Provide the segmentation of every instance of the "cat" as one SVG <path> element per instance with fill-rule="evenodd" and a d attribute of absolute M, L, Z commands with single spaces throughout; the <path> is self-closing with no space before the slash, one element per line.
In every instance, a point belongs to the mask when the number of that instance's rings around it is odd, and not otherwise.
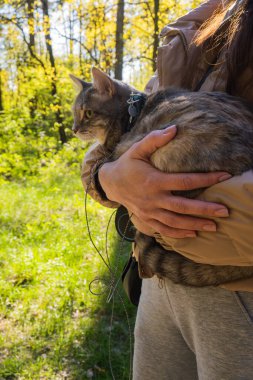
<path fill-rule="evenodd" d="M 83 140 L 97 139 L 109 154 L 111 160 L 115 160 L 130 148 L 135 142 L 139 141 L 151 131 L 164 128 L 170 125 L 177 125 L 177 135 L 170 143 L 156 151 L 151 158 L 152 165 L 165 173 L 225 171 L 233 175 L 238 175 L 253 168 L 253 114 L 252 107 L 242 100 L 224 93 L 214 92 L 192 92 L 182 89 L 170 88 L 162 90 L 148 96 L 143 93 L 124 83 L 113 79 L 98 69 L 92 68 L 93 83 L 88 83 L 71 75 L 72 79 L 80 91 L 73 106 L 74 122 L 73 130 L 76 135 Z M 210 286 L 215 286 L 236 280 L 253 277 L 253 267 L 219 266 L 196 263 L 173 251 L 167 251 L 153 238 L 136 231 L 135 242 L 139 250 L 139 273 L 142 278 L 156 276 L 170 278 L 173 282 L 195 287 Z M 204 189 L 199 189 L 192 191 L 176 192 L 187 197 L 194 197 Z M 134 106 L 139 104 L 138 98 L 144 104 L 141 111 Z M 129 109 L 129 99 L 131 104 Z"/>

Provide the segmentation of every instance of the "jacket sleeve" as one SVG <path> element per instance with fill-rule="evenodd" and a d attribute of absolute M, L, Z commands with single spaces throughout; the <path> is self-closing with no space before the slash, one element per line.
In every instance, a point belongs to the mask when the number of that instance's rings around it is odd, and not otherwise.
<path fill-rule="evenodd" d="M 92 145 L 85 155 L 84 160 L 82 165 L 81 176 L 83 186 L 85 190 L 90 196 L 101 204 L 107 207 L 115 208 L 120 206 L 115 202 L 108 200 L 98 181 L 98 171 L 100 166 L 107 161 L 109 157 L 109 153 L 105 151 L 103 147 L 97 143 Z"/>
<path fill-rule="evenodd" d="M 206 21 L 214 12 L 219 5 L 221 5 L 221 0 L 209 0 L 187 14 L 181 17 L 176 21 L 165 26 L 160 33 L 160 37 L 163 41 L 162 46 L 158 47 L 157 64 L 157 71 L 148 83 L 145 89 L 147 93 L 150 93 L 169 86 L 179 87 L 183 85 L 183 79 L 186 71 L 189 54 L 193 54 L 195 47 L 191 44 L 191 50 L 188 49 L 197 31 L 204 21 Z M 200 77 L 205 69 L 199 68 Z"/>

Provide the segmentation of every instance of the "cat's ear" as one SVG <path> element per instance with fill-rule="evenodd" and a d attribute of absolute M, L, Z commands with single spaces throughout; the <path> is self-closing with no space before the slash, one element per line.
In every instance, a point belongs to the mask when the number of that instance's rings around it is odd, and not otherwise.
<path fill-rule="evenodd" d="M 81 91 L 86 89 L 91 86 L 91 83 L 86 82 L 75 76 L 71 74 L 69 74 L 69 76 L 73 82 L 75 86 L 77 89 L 77 90 Z"/>
<path fill-rule="evenodd" d="M 101 94 L 109 94 L 107 95 L 112 96 L 114 95 L 116 90 L 114 80 L 108 76 L 108 75 L 97 68 L 95 67 L 92 68 L 93 84 L 94 88 Z"/>

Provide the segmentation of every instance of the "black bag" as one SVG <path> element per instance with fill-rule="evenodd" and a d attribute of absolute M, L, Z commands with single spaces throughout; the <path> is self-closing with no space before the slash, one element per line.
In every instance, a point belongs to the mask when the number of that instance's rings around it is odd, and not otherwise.
<path fill-rule="evenodd" d="M 126 263 L 121 276 L 123 287 L 128 297 L 128 298 L 133 305 L 138 306 L 141 292 L 142 281 L 140 277 L 139 276 L 138 268 L 138 264 L 134 256 L 133 257 L 132 254 L 127 263 Z"/>
<path fill-rule="evenodd" d="M 142 281 L 140 277 L 139 278 L 138 264 L 134 256 L 131 254 L 130 258 L 125 265 L 121 276 L 123 287 L 130 301 L 133 305 L 138 306 L 140 296 L 141 292 Z M 121 238 L 130 242 L 134 242 L 135 232 L 135 228 L 131 221 L 129 220 L 129 216 L 128 212 L 126 208 L 120 205 L 116 213 L 115 222 L 115 226 L 117 231 Z"/>

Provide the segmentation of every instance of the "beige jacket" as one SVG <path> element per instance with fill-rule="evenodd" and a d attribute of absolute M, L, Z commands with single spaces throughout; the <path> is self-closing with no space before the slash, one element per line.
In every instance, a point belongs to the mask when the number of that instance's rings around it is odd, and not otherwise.
<path fill-rule="evenodd" d="M 230 213 L 230 217 L 225 219 L 216 219 L 218 229 L 216 233 L 199 232 L 197 238 L 191 239 L 187 238 L 181 239 L 176 239 L 164 237 L 156 238 L 165 248 L 172 249 L 193 260 L 200 263 L 207 263 L 215 265 L 233 265 L 244 266 L 253 265 L 253 171 L 249 171 L 241 176 L 235 177 L 211 187 L 203 192 L 198 198 L 203 200 L 217 202 L 228 206 Z M 165 27 L 160 34 L 163 39 L 163 44 L 158 50 L 157 72 L 151 79 L 146 88 L 146 92 L 152 92 L 171 85 L 180 87 L 184 73 L 187 68 L 187 52 L 188 46 L 200 25 L 210 16 L 222 0 L 209 0 L 198 8 L 177 20 L 176 22 Z M 105 159 L 104 152 L 99 145 L 94 145 L 85 156 L 82 174 L 82 179 L 85 189 L 88 185 L 88 191 L 93 198 L 108 207 L 118 207 L 116 203 L 103 199 L 96 188 L 92 174 L 97 167 L 97 163 Z M 218 59 L 218 63 L 202 84 L 199 91 L 225 91 L 227 75 L 223 52 Z M 238 94 L 253 103 L 253 86 L 248 86 L 249 82 L 253 83 L 253 71 L 248 68 L 238 80 Z M 225 289 L 234 290 L 253 291 L 253 278 L 252 279 L 237 281 L 224 285 Z M 201 81 L 208 68 L 208 63 L 200 61 L 196 69 L 197 79 Z"/>

